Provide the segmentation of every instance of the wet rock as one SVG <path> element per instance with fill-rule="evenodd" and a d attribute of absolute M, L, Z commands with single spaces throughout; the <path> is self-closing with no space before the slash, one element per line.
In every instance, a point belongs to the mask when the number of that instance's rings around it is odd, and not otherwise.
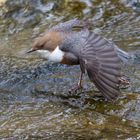
<path fill-rule="evenodd" d="M 118 1 L 94 1 L 86 0 L 76 1 L 66 0 L 62 1 L 34 0 L 15 0 L 13 1 L 7 0 L 6 4 L 1 7 L 0 12 L 0 30 L 4 31 L 0 33 L 0 139 L 53 139 L 138 139 L 140 130 L 140 111 L 139 106 L 140 80 L 139 51 L 136 52 L 135 67 L 123 68 L 125 74 L 130 81 L 130 85 L 127 89 L 122 89 L 122 94 L 118 100 L 113 103 L 106 102 L 92 83 L 85 76 L 84 83 L 84 91 L 80 91 L 76 94 L 69 94 L 68 91 L 73 84 L 77 82 L 79 75 L 79 66 L 70 67 L 63 65 L 56 65 L 49 64 L 45 61 L 38 59 L 36 55 L 28 56 L 24 54 L 31 46 L 33 38 L 46 29 L 58 23 L 75 17 L 91 19 L 93 22 L 92 30 L 106 37 L 115 41 L 117 45 L 127 50 L 134 52 L 139 49 L 140 43 L 139 39 L 140 27 L 139 21 L 140 19 L 137 11 L 133 10 L 133 7 L 138 7 L 137 1 Z M 134 4 L 130 2 L 135 2 Z"/>
<path fill-rule="evenodd" d="M 5 91 L 14 92 L 17 98 L 19 96 L 19 92 L 21 96 L 29 94 L 27 95 L 31 96 L 33 94 L 37 94 L 51 92 L 58 93 L 65 92 L 69 85 L 71 85 L 72 82 L 73 84 L 74 78 L 76 82 L 76 80 L 73 76 L 71 77 L 68 76 L 68 75 L 73 68 L 59 65 L 54 65 L 48 64 L 45 62 L 43 62 L 40 60 L 32 62 L 29 63 L 28 60 L 19 60 L 15 58 L 9 58 L 1 57 L 0 64 L 1 62 L 0 77 L 0 87 L 1 91 Z M 75 71 L 73 71 L 73 75 L 77 75 L 77 78 L 79 74 L 76 74 L 77 69 L 79 72 L 79 68 L 78 67 L 76 68 L 75 66 Z"/>
<path fill-rule="evenodd" d="M 2 13 L 1 12 L 3 22 L 8 29 L 8 30 L 11 34 L 18 31 L 23 30 L 23 28 L 31 27 L 35 26 L 35 25 L 40 23 L 40 22 L 44 16 L 43 14 L 45 14 L 51 10 L 53 9 L 54 3 L 50 2 L 47 2 L 49 3 L 43 5 L 41 1 L 33 0 L 23 0 L 11 1 L 7 0 L 1 11 Z"/>
<path fill-rule="evenodd" d="M 126 0 L 122 0 L 122 2 L 124 2 L 126 6 L 131 7 L 132 7 L 132 8 L 134 11 L 139 13 L 140 11 L 140 1 L 138 0 L 130 0 L 132 1 Z"/>

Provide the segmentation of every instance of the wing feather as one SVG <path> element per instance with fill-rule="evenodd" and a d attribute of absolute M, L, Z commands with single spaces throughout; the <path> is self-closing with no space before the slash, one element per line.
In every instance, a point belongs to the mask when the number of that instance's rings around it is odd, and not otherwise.
<path fill-rule="evenodd" d="M 70 20 L 62 23 L 60 23 L 55 26 L 54 26 L 47 31 L 52 31 L 67 32 L 71 32 L 75 29 L 73 28 L 78 28 L 80 30 L 86 27 L 88 27 L 88 23 L 89 24 L 91 23 L 89 21 L 79 20 L 75 18 L 75 19 Z"/>
<path fill-rule="evenodd" d="M 89 36 L 88 36 L 83 48 L 81 50 L 80 59 L 84 62 L 84 66 L 90 79 L 107 99 L 110 100 L 112 100 L 116 98 L 120 93 L 118 85 L 119 83 L 119 77 L 121 77 L 121 67 L 120 60 L 117 54 L 115 49 L 112 45 L 111 43 L 110 43 L 105 39 L 93 33 L 90 33 Z"/>

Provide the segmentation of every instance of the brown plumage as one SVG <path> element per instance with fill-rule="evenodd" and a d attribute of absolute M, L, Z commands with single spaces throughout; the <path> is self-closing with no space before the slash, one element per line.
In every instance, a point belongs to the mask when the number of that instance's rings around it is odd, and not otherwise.
<path fill-rule="evenodd" d="M 90 79 L 96 86 L 100 91 L 104 97 L 105 97 L 109 100 L 112 100 L 116 98 L 120 93 L 118 84 L 119 85 L 121 74 L 121 60 L 127 60 L 128 54 L 120 49 L 113 43 L 102 37 L 92 32 L 87 29 L 87 25 L 85 22 L 75 19 L 57 25 L 46 31 L 43 36 L 38 37 L 34 42 L 32 50 L 28 51 L 29 52 L 37 51 L 42 54 L 43 58 L 46 58 L 51 61 L 58 62 L 63 64 L 72 65 L 80 65 L 81 70 L 81 74 L 80 79 L 78 85 L 74 90 L 75 91 L 81 87 L 82 74 L 86 72 L 87 72 L 88 75 Z M 80 27 L 78 31 L 74 31 L 74 27 Z"/>
<path fill-rule="evenodd" d="M 40 49 L 40 50 L 45 48 L 46 46 L 47 50 L 52 51 L 56 48 L 56 46 L 61 44 L 62 43 L 62 39 L 63 39 L 59 32 L 53 31 L 51 32 L 49 32 L 45 34 L 44 35 L 37 38 L 35 40 L 33 44 L 33 48 L 36 50 Z"/>

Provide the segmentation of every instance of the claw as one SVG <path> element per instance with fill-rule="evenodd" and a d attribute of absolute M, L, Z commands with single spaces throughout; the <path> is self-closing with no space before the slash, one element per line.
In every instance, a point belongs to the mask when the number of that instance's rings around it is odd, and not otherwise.
<path fill-rule="evenodd" d="M 69 93 L 73 94 L 71 93 L 77 93 L 77 91 L 83 88 L 82 85 L 82 81 L 83 73 L 81 71 L 78 83 L 72 87 L 69 91 Z"/>
<path fill-rule="evenodd" d="M 130 83 L 126 78 L 122 77 L 120 77 L 119 80 L 120 84 L 127 85 L 131 84 Z"/>
<path fill-rule="evenodd" d="M 77 84 L 73 86 L 69 91 L 69 93 L 77 93 L 77 91 L 83 88 L 81 85 Z"/>

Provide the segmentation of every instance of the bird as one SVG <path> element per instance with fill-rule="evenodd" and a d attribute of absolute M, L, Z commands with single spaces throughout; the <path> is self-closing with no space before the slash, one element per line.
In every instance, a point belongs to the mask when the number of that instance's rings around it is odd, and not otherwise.
<path fill-rule="evenodd" d="M 27 53 L 36 52 L 40 54 L 41 58 L 45 59 L 49 62 L 64 64 L 69 65 L 80 65 L 80 75 L 78 83 L 72 88 L 71 92 L 75 92 L 82 88 L 82 83 L 83 75 L 87 74 L 91 82 L 93 82 L 97 88 L 105 98 L 109 101 L 113 101 L 119 96 L 121 92 L 119 87 L 120 83 L 128 83 L 128 81 L 122 77 L 121 66 L 121 62 L 127 62 L 130 56 L 129 53 L 122 50 L 113 42 L 99 35 L 88 29 L 88 22 L 81 20 L 75 19 L 71 19 L 71 20 L 60 23 L 48 29 L 34 40 L 32 47 Z"/>

